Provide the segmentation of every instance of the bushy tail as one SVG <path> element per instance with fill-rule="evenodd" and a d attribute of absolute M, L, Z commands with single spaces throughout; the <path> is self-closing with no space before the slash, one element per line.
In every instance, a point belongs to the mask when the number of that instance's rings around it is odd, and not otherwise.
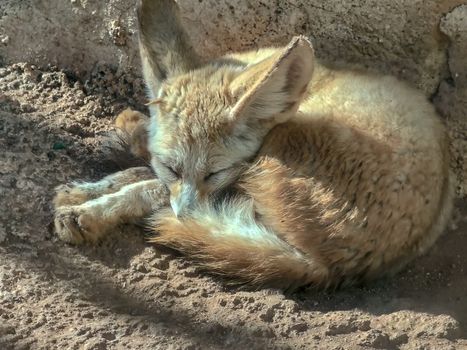
<path fill-rule="evenodd" d="M 151 227 L 159 234 L 152 238 L 152 242 L 168 246 L 197 259 L 201 265 L 216 273 L 232 278 L 234 282 L 251 284 L 257 286 L 270 286 L 288 289 L 311 283 L 315 285 L 326 286 L 328 272 L 326 267 L 320 262 L 304 254 L 281 239 L 272 231 L 255 221 L 252 201 L 241 201 L 235 200 L 216 207 L 206 206 L 196 209 L 188 218 L 181 220 L 177 219 L 170 209 L 156 214 L 151 223 Z"/>

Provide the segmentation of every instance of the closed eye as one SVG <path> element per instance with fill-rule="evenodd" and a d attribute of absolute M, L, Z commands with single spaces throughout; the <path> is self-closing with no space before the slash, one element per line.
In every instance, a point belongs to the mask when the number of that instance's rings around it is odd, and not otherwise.
<path fill-rule="evenodd" d="M 207 175 L 204 177 L 204 181 L 208 181 L 213 179 L 214 178 L 218 175 L 222 173 L 231 169 L 233 167 L 228 167 L 230 168 L 226 168 L 216 171 L 217 172 L 212 172 Z"/>
<path fill-rule="evenodd" d="M 170 166 L 166 164 L 161 162 L 161 166 L 162 164 L 169 172 L 170 170 L 171 175 L 172 175 L 178 179 L 182 178 L 181 177 L 180 174 L 176 171 Z"/>

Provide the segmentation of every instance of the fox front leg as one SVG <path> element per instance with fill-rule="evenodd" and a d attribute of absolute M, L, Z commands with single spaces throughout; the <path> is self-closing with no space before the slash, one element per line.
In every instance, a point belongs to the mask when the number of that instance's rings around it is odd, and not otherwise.
<path fill-rule="evenodd" d="M 56 193 L 54 200 L 54 207 L 57 208 L 62 206 L 79 205 L 91 199 L 97 198 L 105 194 L 116 192 L 121 188 L 126 185 L 140 181 L 151 179 L 155 177 L 151 170 L 147 167 L 134 167 L 107 176 L 101 180 L 96 182 L 73 182 L 73 183 L 59 186 L 55 189 Z M 115 127 L 122 132 L 121 139 L 128 147 L 128 151 L 134 155 L 148 162 L 150 161 L 150 156 L 147 147 L 147 127 L 149 122 L 149 118 L 140 112 L 132 110 L 128 108 L 119 114 L 115 121 Z"/>
<path fill-rule="evenodd" d="M 124 186 L 141 181 L 155 178 L 155 176 L 149 167 L 133 167 L 107 176 L 96 182 L 73 182 L 69 184 L 61 185 L 55 188 L 56 193 L 53 202 L 55 209 L 62 207 L 82 204 L 90 200 L 98 198 L 104 195 L 116 192 Z"/>
<path fill-rule="evenodd" d="M 55 217 L 55 227 L 57 234 L 61 240 L 71 243 L 76 244 L 87 242 L 95 242 L 104 236 L 117 226 L 124 223 L 135 223 L 149 216 L 152 212 L 169 205 L 169 193 L 166 187 L 157 179 L 152 179 L 138 182 L 124 186 L 115 193 L 106 194 L 98 198 L 90 200 L 78 205 L 60 207 L 56 208 Z"/>

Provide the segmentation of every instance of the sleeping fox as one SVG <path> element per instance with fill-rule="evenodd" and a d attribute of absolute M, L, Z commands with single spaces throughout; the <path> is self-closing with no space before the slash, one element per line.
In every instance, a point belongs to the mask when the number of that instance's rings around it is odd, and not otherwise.
<path fill-rule="evenodd" d="M 289 288 L 310 284 L 324 288 L 357 282 L 395 272 L 432 245 L 447 225 L 453 205 L 454 187 L 449 168 L 448 140 L 445 129 L 433 107 L 422 94 L 395 78 L 352 70 L 332 69 L 316 60 L 311 43 L 303 36 L 295 37 L 287 46 L 230 54 L 206 63 L 197 55 L 181 25 L 176 4 L 171 0 L 141 0 L 138 6 L 139 40 L 143 71 L 149 94 L 150 120 L 140 113 L 127 110 L 116 121 L 130 135 L 134 152 L 147 157 L 152 167 L 131 168 L 109 176 L 95 183 L 75 183 L 58 187 L 54 202 L 56 232 L 62 240 L 72 243 L 95 242 L 121 223 L 145 221 L 155 234 L 151 241 L 177 249 L 213 272 L 228 276 L 233 282 Z"/>

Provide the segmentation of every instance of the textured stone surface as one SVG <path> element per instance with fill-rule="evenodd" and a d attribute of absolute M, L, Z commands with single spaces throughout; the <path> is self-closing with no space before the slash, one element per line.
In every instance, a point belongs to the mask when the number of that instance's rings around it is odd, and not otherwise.
<path fill-rule="evenodd" d="M 182 16 L 200 53 L 206 57 L 212 57 L 233 50 L 247 49 L 274 44 L 285 44 L 293 35 L 302 34 L 310 36 L 316 48 L 317 55 L 328 60 L 341 60 L 371 67 L 403 77 L 423 88 L 427 94 L 433 93 L 446 72 L 446 52 L 448 41 L 439 31 L 438 25 L 443 15 L 463 1 L 442 1 L 386 0 L 378 1 L 364 0 L 348 2 L 337 0 L 324 1 L 316 0 L 266 1 L 190 0 L 179 0 Z M 99 1 L 95 0 L 3 0 L 0 12 L 0 54 L 6 62 L 26 61 L 42 65 L 51 64 L 83 74 L 90 71 L 97 62 L 110 64 L 122 70 L 138 72 L 138 61 L 135 28 L 134 1 L 122 0 Z"/>
<path fill-rule="evenodd" d="M 452 163 L 459 180 L 459 185 L 458 190 L 461 195 L 467 195 L 467 4 L 457 7 L 447 14 L 441 19 L 440 26 L 440 31 L 448 37 L 449 43 L 446 56 L 448 60 L 448 71 L 447 78 L 441 81 L 437 93 L 434 97 L 434 102 L 437 107 L 448 123 L 453 146 L 452 148 Z"/>

